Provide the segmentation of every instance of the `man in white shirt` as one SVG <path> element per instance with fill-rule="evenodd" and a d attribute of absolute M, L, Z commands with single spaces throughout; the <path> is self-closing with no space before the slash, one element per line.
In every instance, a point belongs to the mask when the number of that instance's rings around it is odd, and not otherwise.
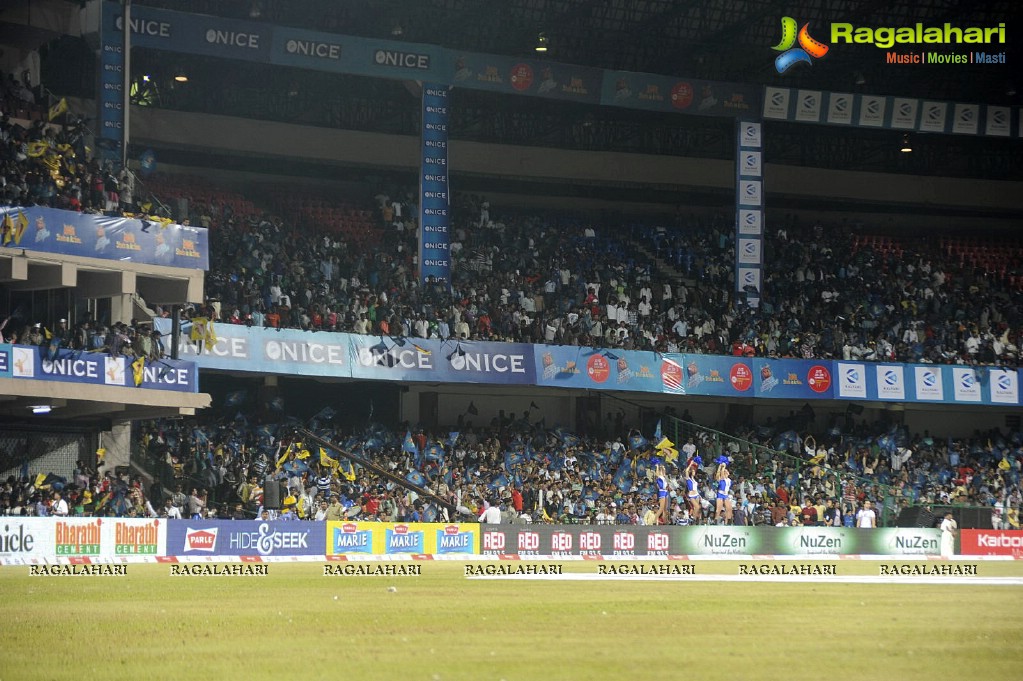
<path fill-rule="evenodd" d="M 480 523 L 487 524 L 501 524 L 501 510 L 499 505 L 495 504 L 491 504 L 479 515 L 478 519 Z"/>
<path fill-rule="evenodd" d="M 869 500 L 865 500 L 861 509 L 857 512 L 856 519 L 856 526 L 859 528 L 876 528 L 876 513 L 871 507 L 871 503 Z"/>
<path fill-rule="evenodd" d="M 947 512 L 940 525 L 941 535 L 941 556 L 948 559 L 953 558 L 955 551 L 955 538 L 958 528 L 957 524 L 951 512 Z"/>
<path fill-rule="evenodd" d="M 50 510 L 50 515 L 60 517 L 66 517 L 69 513 L 69 508 L 67 503 L 59 492 L 53 492 L 53 501 Z"/>
<path fill-rule="evenodd" d="M 164 513 L 163 515 L 168 519 L 176 519 L 180 520 L 182 517 L 180 510 L 174 505 L 171 498 L 167 498 L 165 502 Z"/>

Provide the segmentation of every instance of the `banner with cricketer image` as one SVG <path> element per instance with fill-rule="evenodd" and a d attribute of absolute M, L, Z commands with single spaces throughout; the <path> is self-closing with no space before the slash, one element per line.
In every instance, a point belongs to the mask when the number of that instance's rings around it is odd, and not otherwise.
<path fill-rule="evenodd" d="M 326 539 L 327 555 L 362 554 L 367 555 L 412 554 L 420 555 L 475 554 L 479 553 L 479 524 L 437 523 L 391 523 L 348 521 L 331 521 L 326 524 Z"/>

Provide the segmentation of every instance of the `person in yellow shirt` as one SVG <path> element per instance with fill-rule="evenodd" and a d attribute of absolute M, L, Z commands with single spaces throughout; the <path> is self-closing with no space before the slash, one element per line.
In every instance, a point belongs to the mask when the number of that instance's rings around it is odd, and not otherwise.
<path fill-rule="evenodd" d="M 281 518 L 283 520 L 292 520 L 297 518 L 297 510 L 298 500 L 295 494 L 294 488 L 289 487 L 287 495 L 282 501 Z"/>

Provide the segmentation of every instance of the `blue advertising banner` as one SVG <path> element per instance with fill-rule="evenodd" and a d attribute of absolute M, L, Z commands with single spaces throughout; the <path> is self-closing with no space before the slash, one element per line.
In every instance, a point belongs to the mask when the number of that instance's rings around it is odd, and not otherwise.
<path fill-rule="evenodd" d="M 591 389 L 654 392 L 663 392 L 662 371 L 662 361 L 654 352 L 617 350 L 566 346 L 536 345 L 535 349 L 536 375 L 538 385 Z"/>
<path fill-rule="evenodd" d="M 616 350 L 581 347 L 387 337 L 215 324 L 216 342 L 211 349 L 190 340 L 187 322 L 181 331 L 180 356 L 199 368 L 263 374 L 284 374 L 388 381 L 538 386 L 741 398 L 811 400 L 832 399 L 991 405 L 1020 405 L 1021 372 L 1003 368 L 761 358 Z M 29 365 L 7 346 L 0 346 L 0 377 L 10 375 L 19 360 Z M 170 333 L 170 319 L 155 318 L 153 327 L 166 336 Z M 103 377 L 104 366 L 87 370 Z M 60 371 L 84 371 L 61 365 Z"/>
<path fill-rule="evenodd" d="M 96 143 L 98 155 L 105 160 L 112 160 L 119 166 L 123 159 L 125 129 L 124 93 L 125 65 L 123 19 L 120 8 L 116 3 L 104 2 L 101 9 L 100 31 L 99 88 L 99 110 L 97 136 L 101 139 Z"/>
<path fill-rule="evenodd" d="M 131 359 L 123 356 L 113 357 L 108 354 L 59 349 L 52 357 L 40 347 L 19 345 L 0 345 L 0 378 L 11 378 L 123 387 L 152 389 L 194 393 L 198 392 L 197 367 L 194 362 L 166 359 L 155 361 L 146 360 L 142 369 L 141 382 L 137 387 Z"/>
<path fill-rule="evenodd" d="M 793 399 L 830 399 L 834 396 L 833 381 L 833 363 L 829 360 L 808 360 L 756 358 L 752 361 L 754 377 L 754 396 L 760 398 Z"/>
<path fill-rule="evenodd" d="M 186 322 L 182 326 L 179 342 L 179 356 L 195 362 L 202 369 L 233 370 L 260 373 L 284 373 L 297 375 L 351 377 L 347 334 L 331 333 L 314 333 L 290 329 L 267 329 L 220 323 L 214 325 L 217 342 L 208 350 L 202 342 L 193 342 L 190 338 L 190 325 Z M 153 328 L 162 334 L 165 347 L 170 348 L 171 319 L 153 318 Z"/>
<path fill-rule="evenodd" d="M 114 218 L 41 207 L 21 208 L 0 207 L 0 218 L 9 213 L 13 222 L 25 226 L 7 246 L 42 252 L 192 269 L 208 270 L 209 265 L 208 233 L 205 229 L 172 224 L 167 225 L 131 218 Z"/>
<path fill-rule="evenodd" d="M 132 3 L 130 22 L 132 46 L 226 58 L 263 62 L 269 62 L 272 26 L 262 23 L 222 18 L 199 14 L 189 14 L 139 5 Z M 115 27 L 123 24 L 122 10 L 117 2 L 103 2 L 103 16 L 112 16 Z"/>
<path fill-rule="evenodd" d="M 352 378 L 378 380 L 531 385 L 536 384 L 536 372 L 534 366 L 534 346 L 528 344 L 444 341 L 421 339 L 396 339 L 348 334 L 338 334 L 346 337 L 349 345 Z"/>
<path fill-rule="evenodd" d="M 736 397 L 753 397 L 753 370 L 751 361 L 747 358 L 726 356 L 686 354 L 683 357 L 683 379 L 682 386 L 685 394 Z"/>
<path fill-rule="evenodd" d="M 450 241 L 450 203 L 448 162 L 449 93 L 448 86 L 424 83 L 422 89 L 420 205 L 419 237 L 420 249 L 420 278 L 423 283 L 436 282 L 450 284 L 451 270 Z"/>
<path fill-rule="evenodd" d="M 678 77 L 622 71 L 604 71 L 600 103 L 606 105 L 670 113 L 685 113 L 701 115 L 737 117 L 759 117 L 761 105 L 761 90 L 759 86 L 734 83 L 717 82 Z"/>
<path fill-rule="evenodd" d="M 397 41 L 368 39 L 278 26 L 274 25 L 270 63 L 311 69 L 394 79 L 409 79 L 434 82 L 446 82 L 451 65 L 449 51 L 433 46 Z"/>
<path fill-rule="evenodd" d="M 601 90 L 603 71 L 593 68 L 539 60 L 486 54 L 454 53 L 450 80 L 455 86 L 511 94 L 520 94 L 595 104 L 601 103 Z"/>
<path fill-rule="evenodd" d="M 324 524 L 310 521 L 178 520 L 170 520 L 167 529 L 167 556 L 289 556 L 326 555 Z"/>

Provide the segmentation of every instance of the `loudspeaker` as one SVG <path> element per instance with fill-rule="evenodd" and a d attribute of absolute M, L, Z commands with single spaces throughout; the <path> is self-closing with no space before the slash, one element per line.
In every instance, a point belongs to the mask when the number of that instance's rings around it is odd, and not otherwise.
<path fill-rule="evenodd" d="M 264 480 L 263 508 L 267 509 L 278 510 L 281 508 L 281 489 L 280 482 L 276 479 L 268 477 Z"/>

